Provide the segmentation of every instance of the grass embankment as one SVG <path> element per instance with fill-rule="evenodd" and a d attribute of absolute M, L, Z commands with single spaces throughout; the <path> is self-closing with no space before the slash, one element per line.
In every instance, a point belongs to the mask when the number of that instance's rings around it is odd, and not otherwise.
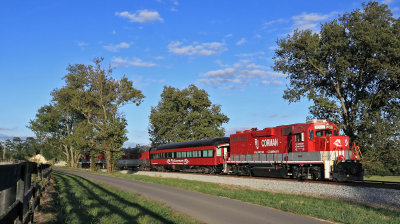
<path fill-rule="evenodd" d="M 320 198 L 308 196 L 260 191 L 247 188 L 217 184 L 171 178 L 163 178 L 138 175 L 131 175 L 127 174 L 113 173 L 114 176 L 143 181 L 177 187 L 185 189 L 234 199 L 291 212 L 337 222 L 346 223 L 378 223 L 391 223 L 396 224 L 400 223 L 400 213 L 395 211 L 363 205 L 355 203 L 347 202 L 337 199 Z"/>
<path fill-rule="evenodd" d="M 365 176 L 364 179 L 366 180 L 377 181 L 381 181 L 396 182 L 400 182 L 400 176 Z"/>
<path fill-rule="evenodd" d="M 57 195 L 55 205 L 57 212 L 57 223 L 102 223 L 106 224 L 133 223 L 198 223 L 197 221 L 185 215 L 175 213 L 170 209 L 160 203 L 148 200 L 141 196 L 124 192 L 104 185 L 93 182 L 77 176 L 63 173 L 55 172 L 54 177 L 56 184 Z"/>

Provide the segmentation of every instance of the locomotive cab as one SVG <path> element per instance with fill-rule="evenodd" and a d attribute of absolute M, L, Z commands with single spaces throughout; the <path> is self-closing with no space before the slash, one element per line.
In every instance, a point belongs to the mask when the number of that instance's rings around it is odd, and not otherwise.
<path fill-rule="evenodd" d="M 339 135 L 339 130 L 337 126 L 324 120 L 312 121 L 306 122 L 314 124 L 310 128 L 308 133 L 310 150 L 319 151 L 321 159 L 324 164 L 324 178 L 338 181 L 359 180 L 363 180 L 363 170 L 360 161 L 354 160 L 354 152 L 350 148 L 349 137 Z"/>

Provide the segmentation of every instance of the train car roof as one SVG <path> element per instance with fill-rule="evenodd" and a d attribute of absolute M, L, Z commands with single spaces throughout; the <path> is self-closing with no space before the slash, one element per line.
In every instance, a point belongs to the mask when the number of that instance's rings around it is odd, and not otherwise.
<path fill-rule="evenodd" d="M 219 138 L 209 139 L 193 141 L 176 143 L 166 144 L 160 145 L 151 149 L 151 151 L 162 150 L 180 148 L 198 147 L 205 146 L 214 146 L 222 144 L 229 143 L 230 139 L 229 137 L 223 137 Z"/>

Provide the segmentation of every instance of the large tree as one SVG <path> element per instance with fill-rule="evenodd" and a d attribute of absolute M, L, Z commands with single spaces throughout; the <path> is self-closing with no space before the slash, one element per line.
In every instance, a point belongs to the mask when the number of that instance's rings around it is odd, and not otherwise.
<path fill-rule="evenodd" d="M 221 106 L 212 104 L 206 91 L 198 88 L 194 85 L 190 85 L 189 87 L 181 90 L 166 85 L 161 95 L 161 99 L 156 107 L 151 108 L 149 133 L 152 144 L 157 145 L 167 143 L 205 139 L 224 136 L 225 132 L 221 125 L 228 122 L 229 118 L 221 112 Z"/>
<path fill-rule="evenodd" d="M 58 141 L 64 150 L 67 160 L 71 166 L 76 166 L 78 160 L 84 153 L 89 154 L 93 157 L 101 154 L 105 154 L 108 172 L 112 171 L 112 167 L 116 152 L 118 152 L 126 139 L 126 127 L 127 123 L 123 115 L 119 111 L 122 106 L 128 103 L 133 103 L 139 105 L 144 97 L 140 90 L 133 88 L 133 82 L 124 77 L 119 80 L 112 79 L 112 68 L 106 69 L 102 67 L 102 58 L 94 59 L 94 65 L 77 64 L 68 66 L 67 70 L 68 74 L 64 76 L 65 84 L 62 88 L 56 89 L 52 92 L 52 104 L 42 107 L 38 112 L 35 120 L 31 121 L 29 126 L 35 133 L 39 139 L 54 140 L 48 142 L 53 143 Z"/>
<path fill-rule="evenodd" d="M 290 102 L 298 102 L 302 97 L 306 97 L 314 103 L 310 108 L 311 115 L 315 118 L 325 118 L 335 122 L 343 128 L 345 134 L 350 136 L 352 140 L 363 146 L 362 150 L 371 156 L 387 150 L 387 142 L 394 141 L 398 146 L 400 124 L 397 117 L 400 113 L 400 20 L 393 17 L 391 12 L 387 5 L 370 2 L 364 5 L 362 10 L 357 9 L 321 25 L 321 29 L 318 33 L 314 33 L 310 30 L 296 30 L 285 38 L 277 41 L 278 47 L 275 53 L 275 61 L 274 70 L 286 73 L 290 83 L 283 97 Z M 377 132 L 384 127 L 398 127 L 389 132 Z M 374 138 L 378 138 L 385 142 L 379 143 Z M 397 147 L 395 154 L 399 155 Z M 400 166 L 398 163 L 391 166 Z"/>
<path fill-rule="evenodd" d="M 102 58 L 94 59 L 94 65 L 87 65 L 79 64 L 68 66 L 68 73 L 65 77 L 66 84 L 63 88 L 55 90 L 52 94 L 56 102 L 67 102 L 66 109 L 72 108 L 80 113 L 85 119 L 85 124 L 78 125 L 80 136 L 75 136 L 74 141 L 78 147 L 87 149 L 92 156 L 99 153 L 104 154 L 106 159 L 107 169 L 111 173 L 114 159 L 113 152 L 118 152 L 127 139 L 126 134 L 126 127 L 127 123 L 124 117 L 119 111 L 122 106 L 128 103 L 134 103 L 139 106 L 144 97 L 140 90 L 133 88 L 133 82 L 124 77 L 119 80 L 112 79 L 112 68 L 104 69 L 101 64 L 103 60 Z"/>

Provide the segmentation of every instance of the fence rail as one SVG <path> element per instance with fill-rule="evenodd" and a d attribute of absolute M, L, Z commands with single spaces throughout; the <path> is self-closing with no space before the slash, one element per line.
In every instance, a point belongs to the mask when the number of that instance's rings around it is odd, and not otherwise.
<path fill-rule="evenodd" d="M 50 165 L 46 164 L 39 164 L 32 162 L 18 162 L 20 163 L 8 164 L 0 164 L 0 224 L 6 224 L 15 222 L 19 224 L 33 222 L 34 212 L 35 208 L 40 204 L 40 197 L 42 192 L 49 182 L 52 169 Z"/>

